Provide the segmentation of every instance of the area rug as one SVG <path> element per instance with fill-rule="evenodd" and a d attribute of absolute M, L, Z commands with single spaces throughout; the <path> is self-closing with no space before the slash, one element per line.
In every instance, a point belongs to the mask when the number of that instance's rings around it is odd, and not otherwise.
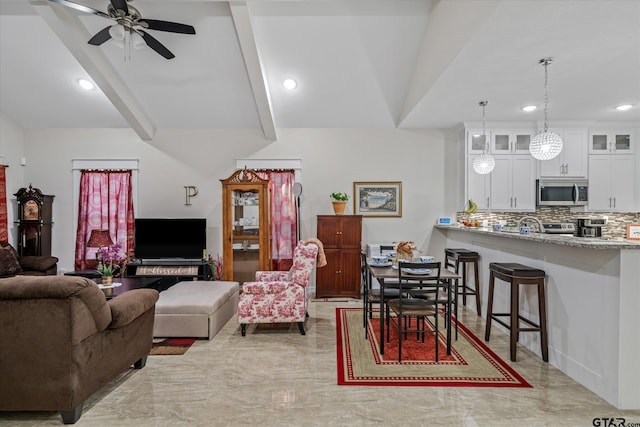
<path fill-rule="evenodd" d="M 363 312 L 361 308 L 336 308 L 337 338 L 337 372 L 339 385 L 378 386 L 445 386 L 468 387 L 532 387 L 527 381 L 494 353 L 462 324 L 458 322 L 458 339 L 453 341 L 451 355 L 446 355 L 446 330 L 442 327 L 439 332 L 439 362 L 435 362 L 435 349 L 433 336 L 427 336 L 424 343 L 416 340 L 415 335 L 403 341 L 403 354 L 402 363 L 397 362 L 397 336 L 391 335 L 390 342 L 385 344 L 385 356 L 379 353 L 379 318 L 375 317 L 368 322 L 368 339 L 366 339 L 363 324 Z"/>
<path fill-rule="evenodd" d="M 196 340 L 193 338 L 154 338 L 151 350 L 150 349 L 149 355 L 181 355 L 187 352 L 187 351 Z"/>

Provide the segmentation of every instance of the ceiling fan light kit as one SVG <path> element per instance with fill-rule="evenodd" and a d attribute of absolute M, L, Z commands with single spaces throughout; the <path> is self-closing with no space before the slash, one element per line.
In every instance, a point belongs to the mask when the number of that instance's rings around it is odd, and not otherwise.
<path fill-rule="evenodd" d="M 51 2 L 60 4 L 73 9 L 103 17 L 115 21 L 114 25 L 107 26 L 93 36 L 87 43 L 98 46 L 110 40 L 114 40 L 118 46 L 132 46 L 136 49 L 147 46 L 165 58 L 171 59 L 176 56 L 160 42 L 144 30 L 151 30 L 185 34 L 196 34 L 193 26 L 174 22 L 152 19 L 144 19 L 136 8 L 127 4 L 127 0 L 111 0 L 107 8 L 107 13 L 67 0 L 48 0 Z"/>
<path fill-rule="evenodd" d="M 539 64 L 544 66 L 545 70 L 544 117 L 544 130 L 536 135 L 532 140 L 529 148 L 532 156 L 537 159 L 542 160 L 547 160 L 552 159 L 559 155 L 563 147 L 563 142 L 561 138 L 557 133 L 548 131 L 547 108 L 548 110 L 548 73 L 547 69 L 548 65 L 552 63 L 553 59 L 552 57 L 539 59 Z"/>

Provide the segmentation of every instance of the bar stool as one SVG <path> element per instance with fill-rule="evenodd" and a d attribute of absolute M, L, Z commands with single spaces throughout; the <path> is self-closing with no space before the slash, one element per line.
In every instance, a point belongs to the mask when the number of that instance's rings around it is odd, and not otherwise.
<path fill-rule="evenodd" d="M 463 305 L 466 306 L 467 295 L 474 295 L 475 297 L 477 314 L 481 316 L 481 308 L 479 284 L 479 275 L 478 264 L 479 256 L 478 252 L 468 250 L 459 248 L 445 248 L 445 268 L 453 267 L 458 275 L 460 264 L 462 264 L 462 284 L 456 279 L 456 285 L 463 292 L 458 292 L 458 295 L 462 295 L 463 301 Z M 472 288 L 467 282 L 467 268 L 468 264 L 473 264 L 475 281 L 475 288 Z M 456 302 L 456 317 L 457 315 L 457 300 Z"/>
<path fill-rule="evenodd" d="M 542 359 L 548 363 L 548 352 L 545 297 L 545 271 L 516 263 L 490 263 L 489 267 L 490 273 L 489 289 L 485 341 L 489 341 L 492 319 L 508 328 L 510 332 L 510 360 L 516 362 L 516 345 L 520 332 L 540 332 Z M 539 325 L 519 314 L 519 285 L 537 285 L 539 315 Z M 492 309 L 495 277 L 510 284 L 510 313 L 493 313 Z M 498 318 L 507 315 L 510 319 L 509 323 Z M 531 327 L 520 327 L 520 320 L 530 326 Z"/>

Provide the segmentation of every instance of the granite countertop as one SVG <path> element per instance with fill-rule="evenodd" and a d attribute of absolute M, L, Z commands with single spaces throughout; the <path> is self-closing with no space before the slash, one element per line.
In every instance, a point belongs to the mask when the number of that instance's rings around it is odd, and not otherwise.
<path fill-rule="evenodd" d="M 634 241 L 622 239 L 615 240 L 613 239 L 608 240 L 601 238 L 586 238 L 564 235 L 541 233 L 534 233 L 524 234 L 500 231 L 493 231 L 493 229 L 488 227 L 481 227 L 473 228 L 455 225 L 451 226 L 435 225 L 435 228 L 446 230 L 452 230 L 508 238 L 513 239 L 534 241 L 544 243 L 561 245 L 584 248 L 599 249 L 640 249 L 640 241 Z"/>

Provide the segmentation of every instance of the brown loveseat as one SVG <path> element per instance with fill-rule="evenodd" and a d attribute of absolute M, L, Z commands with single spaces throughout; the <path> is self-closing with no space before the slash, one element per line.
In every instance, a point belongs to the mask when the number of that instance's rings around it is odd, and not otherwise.
<path fill-rule="evenodd" d="M 37 276 L 50 275 L 56 275 L 58 258 L 51 256 L 27 256 L 19 257 L 15 249 L 8 242 L 0 242 L 0 278 L 4 277 L 8 277 L 16 275 L 33 275 Z"/>
<path fill-rule="evenodd" d="M 83 402 L 92 394 L 133 365 L 138 369 L 143 367 L 152 344 L 155 304 L 158 298 L 158 291 L 150 289 L 139 289 L 126 292 L 108 301 L 97 285 L 89 279 L 72 276 L 16 276 L 11 278 L 0 279 L 0 411 L 60 411 L 65 424 L 75 423 L 81 417 Z"/>

